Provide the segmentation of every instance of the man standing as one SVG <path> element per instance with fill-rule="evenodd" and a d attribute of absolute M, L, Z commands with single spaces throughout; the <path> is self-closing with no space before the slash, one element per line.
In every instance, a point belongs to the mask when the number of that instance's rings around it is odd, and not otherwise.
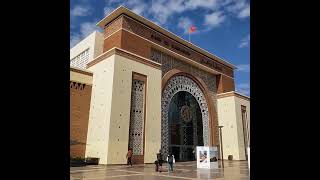
<path fill-rule="evenodd" d="M 192 152 L 194 160 L 197 160 L 196 156 L 196 152 L 194 147 L 193 146 L 193 151 Z"/>
<path fill-rule="evenodd" d="M 132 167 L 132 156 L 133 152 L 132 154 L 132 148 L 129 148 L 126 156 L 127 160 L 127 165 L 129 165 L 129 163 Z"/>

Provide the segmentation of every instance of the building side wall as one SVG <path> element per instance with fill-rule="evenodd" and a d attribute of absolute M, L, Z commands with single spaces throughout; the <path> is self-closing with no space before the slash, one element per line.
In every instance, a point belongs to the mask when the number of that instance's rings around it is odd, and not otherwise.
<path fill-rule="evenodd" d="M 103 33 L 101 33 L 97 31 L 95 31 L 88 36 L 73 47 L 70 50 L 70 60 L 71 60 L 83 52 L 88 49 L 89 51 L 88 62 L 92 61 L 95 58 L 101 54 L 102 54 L 103 48 Z"/>
<path fill-rule="evenodd" d="M 100 158 L 99 164 L 107 164 L 108 158 L 107 153 L 108 155 L 109 136 L 110 128 L 111 108 L 112 108 L 113 86 L 114 68 L 115 56 L 113 55 L 101 62 L 89 68 L 89 70 L 93 72 L 93 82 L 91 103 L 90 108 L 89 125 L 87 137 L 88 141 L 86 152 L 86 157 L 93 157 Z"/>
<path fill-rule="evenodd" d="M 115 47 L 121 48 L 122 46 L 121 47 L 122 35 L 122 31 L 120 30 L 121 31 L 116 31 L 115 33 L 108 37 L 104 39 L 103 52 L 105 52 Z"/>
<path fill-rule="evenodd" d="M 70 72 L 70 79 L 71 81 L 80 82 L 86 84 L 90 84 L 91 86 L 93 78 L 94 77 L 80 73 L 75 72 L 71 71 Z"/>
<path fill-rule="evenodd" d="M 70 83 L 70 139 L 71 141 L 78 143 L 70 146 L 70 157 L 85 157 L 85 152 L 87 140 L 87 135 L 89 116 L 90 103 L 92 86 L 91 85 L 92 81 L 92 77 L 88 75 L 83 74 L 70 71 L 70 78 L 71 76 Z"/>
<path fill-rule="evenodd" d="M 147 76 L 146 91 L 145 127 L 144 133 L 145 137 L 144 144 L 144 163 L 153 163 L 155 159 L 155 154 L 159 151 L 161 143 L 161 70 L 149 66 L 116 54 L 115 58 L 114 75 L 114 81 L 112 99 L 112 109 L 110 123 L 108 158 L 108 164 L 125 164 L 126 160 L 125 156 L 127 152 L 129 140 L 130 109 L 131 94 L 132 76 L 133 72 Z"/>
<path fill-rule="evenodd" d="M 70 60 L 77 56 L 78 55 L 82 52 L 89 48 L 89 59 L 93 59 L 94 46 L 95 42 L 95 33 L 96 32 L 92 33 L 88 36 L 73 47 L 70 50 Z"/>
<path fill-rule="evenodd" d="M 238 128 L 237 119 L 235 99 L 232 95 L 229 97 L 221 98 L 217 99 L 218 111 L 218 117 L 219 125 L 224 126 L 222 129 L 222 135 L 223 151 L 223 155 L 224 159 L 227 159 L 229 155 L 232 155 L 234 160 L 240 160 L 239 149 L 239 145 Z"/>
<path fill-rule="evenodd" d="M 246 160 L 245 151 L 245 143 L 244 141 L 245 135 L 243 131 L 243 123 L 242 118 L 241 105 L 246 106 L 247 121 L 250 121 L 250 101 L 247 100 L 242 98 L 237 97 L 233 97 L 235 98 L 236 117 L 237 123 L 238 141 L 239 153 L 239 160 Z"/>
<path fill-rule="evenodd" d="M 93 58 L 92 60 L 94 59 L 103 53 L 103 51 L 104 37 L 103 33 L 98 33 L 100 32 L 96 33 L 95 37 L 95 41 L 94 48 Z M 89 62 L 91 61 L 90 59 Z"/>

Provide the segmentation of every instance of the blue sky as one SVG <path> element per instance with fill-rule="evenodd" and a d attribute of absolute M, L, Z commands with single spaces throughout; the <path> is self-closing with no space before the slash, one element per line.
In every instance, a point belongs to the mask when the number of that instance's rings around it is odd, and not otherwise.
<path fill-rule="evenodd" d="M 188 28 L 192 25 L 196 26 L 197 30 L 191 34 L 191 39 L 192 43 L 220 57 L 237 66 L 239 68 L 235 72 L 236 91 L 246 95 L 250 96 L 250 12 L 250 1 L 246 0 L 148 0 L 70 0 L 70 47 L 71 47 L 95 30 L 102 31 L 95 24 L 120 5 L 123 5 L 140 15 L 154 22 L 184 39 L 188 41 Z"/>

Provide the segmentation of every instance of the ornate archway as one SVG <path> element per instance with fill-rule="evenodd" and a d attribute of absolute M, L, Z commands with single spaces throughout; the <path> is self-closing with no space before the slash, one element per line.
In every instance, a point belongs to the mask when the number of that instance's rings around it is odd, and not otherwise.
<path fill-rule="evenodd" d="M 199 105 L 201 111 L 203 127 L 203 142 L 205 146 L 210 146 L 210 136 L 209 111 L 208 106 L 205 95 L 200 86 L 191 78 L 186 76 L 181 75 L 177 75 L 170 78 L 166 84 L 163 90 L 162 95 L 162 101 L 161 105 L 162 109 L 161 136 L 162 137 L 161 142 L 162 149 L 165 156 L 169 153 L 169 135 L 168 130 L 169 132 L 168 119 L 169 105 L 173 96 L 178 92 L 185 91 L 191 94 L 195 98 Z"/>

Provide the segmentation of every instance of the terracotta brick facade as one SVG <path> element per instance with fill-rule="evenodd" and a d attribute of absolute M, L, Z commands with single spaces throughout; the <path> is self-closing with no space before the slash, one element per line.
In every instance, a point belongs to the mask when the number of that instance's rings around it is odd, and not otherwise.
<path fill-rule="evenodd" d="M 229 67 L 192 49 L 162 34 L 153 29 L 149 28 L 148 27 L 125 15 L 120 15 L 117 19 L 106 25 L 105 30 L 105 38 L 104 52 L 110 49 L 114 46 L 119 47 L 126 50 L 137 54 L 146 58 L 150 58 L 151 48 L 157 48 L 155 45 L 147 41 L 148 40 L 152 42 L 170 50 L 187 58 L 191 59 L 208 67 L 217 71 L 225 74 L 231 77 L 234 76 L 232 68 Z M 127 31 L 131 32 L 146 39 L 144 39 L 127 32 Z M 116 41 L 120 39 L 121 39 L 121 43 Z M 118 32 L 112 35 L 115 31 L 119 31 Z M 116 36 L 118 37 L 111 37 Z"/>
<path fill-rule="evenodd" d="M 114 47 L 120 47 L 118 48 L 122 47 L 121 44 L 122 38 L 123 40 L 122 35 L 122 31 L 118 31 L 111 36 L 105 39 L 104 42 L 103 48 L 103 52 L 105 52 L 113 48 Z"/>
<path fill-rule="evenodd" d="M 105 24 L 104 35 L 105 38 L 109 36 L 113 33 L 120 29 L 122 27 L 123 19 L 124 18 L 120 17 L 116 19 L 110 23 L 106 25 Z"/>
<path fill-rule="evenodd" d="M 149 42 L 133 34 L 126 31 L 122 31 L 122 44 L 121 48 L 125 49 L 126 50 L 139 55 L 148 59 L 150 59 L 151 54 L 151 50 L 152 44 Z"/>
<path fill-rule="evenodd" d="M 88 126 L 89 114 L 91 95 L 92 86 L 77 82 L 70 81 L 70 140 L 73 141 L 80 143 L 81 144 L 71 145 L 70 148 L 70 156 L 73 157 L 84 157 L 85 155 L 85 149 L 86 147 Z"/>
<path fill-rule="evenodd" d="M 134 20 L 126 16 L 123 16 L 123 28 L 140 36 L 164 47 L 185 57 L 189 58 L 207 66 L 218 71 L 226 74 L 229 76 L 233 77 L 233 70 L 229 67 L 226 66 L 221 63 L 193 50 L 190 48 L 168 37 L 161 34 L 154 30 L 150 29 Z M 151 50 L 150 48 L 149 51 Z"/>

